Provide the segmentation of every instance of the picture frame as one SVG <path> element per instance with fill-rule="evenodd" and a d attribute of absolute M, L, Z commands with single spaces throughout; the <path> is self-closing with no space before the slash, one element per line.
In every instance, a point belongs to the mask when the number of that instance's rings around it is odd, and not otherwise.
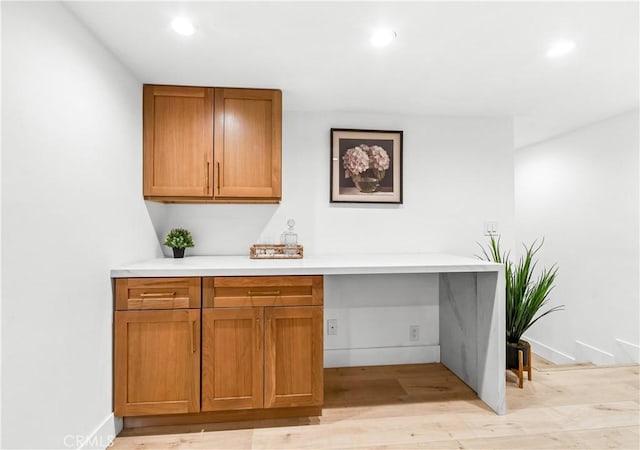
<path fill-rule="evenodd" d="M 403 131 L 391 131 L 337 128 L 331 128 L 331 142 L 330 203 L 381 203 L 402 204 L 402 159 Z"/>

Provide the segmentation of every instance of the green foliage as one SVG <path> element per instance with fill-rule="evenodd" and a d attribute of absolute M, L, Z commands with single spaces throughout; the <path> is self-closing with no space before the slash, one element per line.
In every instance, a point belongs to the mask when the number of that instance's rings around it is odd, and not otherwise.
<path fill-rule="evenodd" d="M 537 240 L 529 247 L 523 244 L 525 251 L 524 255 L 515 264 L 510 261 L 510 252 L 502 252 L 500 248 L 500 241 L 491 236 L 491 240 L 488 249 L 481 246 L 483 254 L 481 258 L 486 260 L 505 264 L 506 292 L 506 333 L 507 342 L 517 343 L 526 330 L 541 318 L 555 311 L 564 309 L 564 305 L 556 306 L 536 315 L 548 302 L 558 270 L 555 264 L 549 269 L 543 268 L 538 277 L 534 281 L 534 272 L 537 263 L 533 258 L 542 246 L 544 240 L 536 246 Z"/>
<path fill-rule="evenodd" d="M 194 243 L 191 234 L 188 230 L 180 228 L 173 228 L 167 235 L 163 244 L 172 248 L 181 248 L 194 247 Z"/>

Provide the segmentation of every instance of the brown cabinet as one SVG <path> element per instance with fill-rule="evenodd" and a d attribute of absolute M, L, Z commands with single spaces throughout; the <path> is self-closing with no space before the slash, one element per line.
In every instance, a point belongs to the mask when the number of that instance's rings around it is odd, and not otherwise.
<path fill-rule="evenodd" d="M 323 396 L 322 277 L 227 277 L 205 278 L 203 282 L 204 299 L 203 320 L 202 411 L 234 409 L 316 406 L 322 404 Z M 310 306 L 284 306 L 289 302 Z"/>
<path fill-rule="evenodd" d="M 212 197 L 213 122 L 214 88 L 145 85 L 143 89 L 144 197 Z"/>
<path fill-rule="evenodd" d="M 116 416 L 134 416 L 196 412 L 200 411 L 200 319 L 201 278 L 160 278 L 156 279 L 132 278 L 116 280 L 116 302 L 114 340 L 114 410 Z"/>
<path fill-rule="evenodd" d="M 171 423 L 177 416 L 165 416 L 165 421 L 152 422 L 163 415 L 194 413 L 188 420 L 199 421 L 239 420 L 251 418 L 287 417 L 319 414 L 323 400 L 323 276 L 254 276 L 250 277 L 228 277 L 124 278 L 115 280 L 114 379 L 114 415 L 125 417 L 125 427 L 132 424 Z"/>
<path fill-rule="evenodd" d="M 116 416 L 126 416 L 198 412 L 200 408 L 199 396 L 200 376 L 200 310 L 167 310 L 165 311 L 115 311 L 115 370 L 114 383 L 115 401 L 114 410 Z"/>
<path fill-rule="evenodd" d="M 253 277 L 211 277 L 203 279 L 203 304 L 204 308 L 213 307 L 243 307 L 266 306 L 290 306 L 323 305 L 323 276 L 255 276 Z"/>
<path fill-rule="evenodd" d="M 201 278 L 196 278 L 180 277 L 176 278 L 122 278 L 116 280 L 116 310 L 147 310 L 189 308 L 200 308 L 201 300 Z"/>
<path fill-rule="evenodd" d="M 264 406 L 267 408 L 321 405 L 323 401 L 323 367 L 322 322 L 323 312 L 321 306 L 308 306 L 304 307 L 273 307 L 265 308 L 265 372 L 264 376 L 265 390 Z"/>
<path fill-rule="evenodd" d="M 263 408 L 263 308 L 205 308 L 202 313 L 203 323 L 203 359 L 202 368 L 202 411 L 209 411 L 258 408 Z"/>
<path fill-rule="evenodd" d="M 281 103 L 281 92 L 276 90 L 241 89 L 215 88 L 215 99 L 214 157 L 216 166 L 216 185 L 215 198 L 236 199 L 248 198 L 261 199 L 279 199 L 281 195 L 281 122 L 282 118 Z"/>
<path fill-rule="evenodd" d="M 151 200 L 178 202 L 276 202 L 281 198 L 281 144 L 282 110 L 281 91 L 277 90 L 145 85 L 143 90 L 144 134 L 144 197 Z"/>

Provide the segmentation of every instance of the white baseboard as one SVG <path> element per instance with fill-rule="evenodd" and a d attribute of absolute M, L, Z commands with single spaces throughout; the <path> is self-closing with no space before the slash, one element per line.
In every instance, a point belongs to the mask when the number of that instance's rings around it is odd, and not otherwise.
<path fill-rule="evenodd" d="M 589 362 L 598 365 L 611 365 L 615 364 L 615 358 L 613 354 L 578 340 L 575 341 L 576 347 L 576 359 L 580 362 Z"/>
<path fill-rule="evenodd" d="M 620 339 L 615 339 L 617 346 L 618 351 L 616 351 L 616 363 L 625 364 L 640 364 L 640 346 L 624 340 Z"/>
<path fill-rule="evenodd" d="M 572 364 L 576 363 L 576 359 L 573 357 L 553 348 L 527 336 L 522 337 L 531 344 L 532 352 L 551 362 L 555 364 Z"/>
<path fill-rule="evenodd" d="M 522 337 L 531 343 L 533 352 L 550 361 L 556 364 L 571 364 L 587 362 L 599 365 L 628 364 L 640 364 L 640 346 L 621 339 L 615 339 L 617 346 L 614 354 L 593 346 L 582 341 L 575 340 L 575 356 L 568 355 L 531 338 L 524 336 Z"/>
<path fill-rule="evenodd" d="M 425 363 L 440 362 L 440 345 L 431 345 L 429 346 L 415 346 L 368 348 L 344 349 L 324 349 L 324 367 L 328 368 L 335 367 L 348 367 L 381 365 Z"/>
<path fill-rule="evenodd" d="M 94 432 L 82 439 L 77 438 L 75 444 L 79 444 L 78 450 L 82 450 L 97 449 L 104 450 L 110 447 L 115 437 L 122 429 L 123 425 L 122 418 L 117 417 L 116 418 L 112 412 L 96 429 Z"/>

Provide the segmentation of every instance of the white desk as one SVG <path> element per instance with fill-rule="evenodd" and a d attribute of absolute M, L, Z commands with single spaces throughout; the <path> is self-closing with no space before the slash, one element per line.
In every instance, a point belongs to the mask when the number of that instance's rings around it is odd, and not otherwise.
<path fill-rule="evenodd" d="M 499 414 L 505 414 L 505 282 L 503 265 L 470 258 L 441 254 L 410 254 L 342 255 L 307 256 L 303 259 L 293 260 L 252 260 L 247 256 L 193 256 L 182 259 L 160 258 L 136 263 L 113 269 L 110 274 L 114 278 L 141 277 L 185 277 L 232 276 L 297 275 L 333 275 L 435 273 L 439 274 L 439 337 L 441 362 L 473 389 L 483 401 Z"/>

